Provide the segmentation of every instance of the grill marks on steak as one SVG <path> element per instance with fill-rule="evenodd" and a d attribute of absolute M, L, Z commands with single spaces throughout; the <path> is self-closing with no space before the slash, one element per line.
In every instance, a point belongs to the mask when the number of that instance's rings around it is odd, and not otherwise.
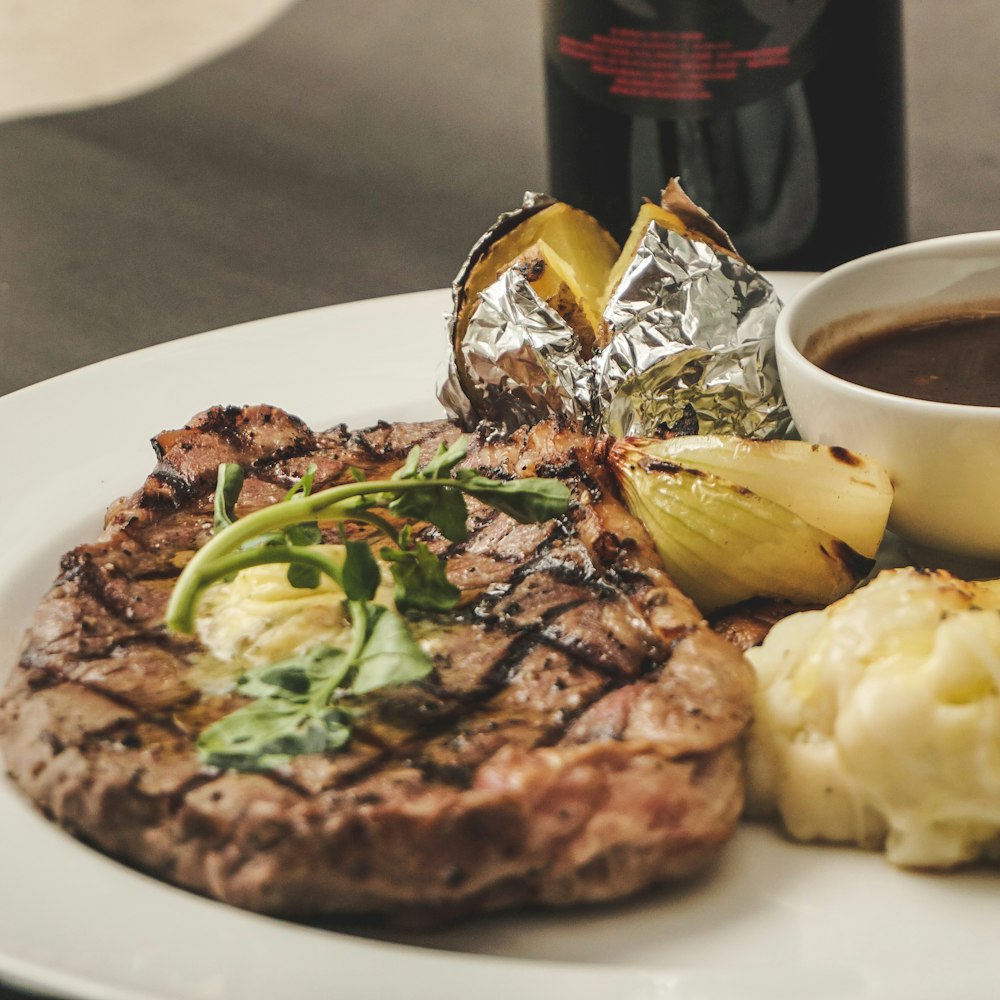
<path fill-rule="evenodd" d="M 353 465 L 372 478 L 390 475 L 416 443 L 427 456 L 459 433 L 446 421 L 313 433 L 298 420 L 270 407 L 210 409 L 184 429 L 156 437 L 157 467 L 140 490 L 111 508 L 103 537 L 70 553 L 28 632 L 20 662 L 0 702 L 0 738 L 12 775 L 48 814 L 108 852 L 185 886 L 255 909 L 291 913 L 375 912 L 440 917 L 511 905 L 614 898 L 699 868 L 732 832 L 743 802 L 737 740 L 749 717 L 751 674 L 738 652 L 712 632 L 662 571 L 651 540 L 615 497 L 599 442 L 546 423 L 507 442 L 474 439 L 468 463 L 493 476 L 556 475 L 573 488 L 573 507 L 565 519 L 525 526 L 470 500 L 470 538 L 453 545 L 428 526 L 419 535 L 448 558 L 449 576 L 464 592 L 455 616 L 419 629 L 436 668 L 424 682 L 377 693 L 344 752 L 296 758 L 278 774 L 217 773 L 199 766 L 193 744 L 202 729 L 243 702 L 238 695 L 207 696 L 194 686 L 189 662 L 200 652 L 195 640 L 166 633 L 160 622 L 173 581 L 187 557 L 209 537 L 215 472 L 220 461 L 239 461 L 247 475 L 237 514 L 276 500 L 314 463 L 318 488 L 346 480 Z"/>
<path fill-rule="evenodd" d="M 287 455 L 302 453 L 311 446 L 313 434 L 301 420 L 273 407 L 263 406 L 241 408 L 230 406 L 213 408 L 199 415 L 183 430 L 161 432 L 152 442 L 159 461 L 145 489 L 147 501 L 154 496 L 154 483 L 161 482 L 165 500 L 191 494 L 201 487 L 213 487 L 218 465 L 229 462 L 251 467 L 264 460 L 273 461 Z"/>

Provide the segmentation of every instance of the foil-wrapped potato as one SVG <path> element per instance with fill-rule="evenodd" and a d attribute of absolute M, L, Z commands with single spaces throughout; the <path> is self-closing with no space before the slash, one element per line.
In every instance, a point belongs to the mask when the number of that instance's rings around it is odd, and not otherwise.
<path fill-rule="evenodd" d="M 504 215 L 475 245 L 453 284 L 449 374 L 438 395 L 445 407 L 468 427 L 485 417 L 506 430 L 556 414 L 569 418 L 590 432 L 653 434 L 672 429 L 731 432 L 750 437 L 780 436 L 790 422 L 778 386 L 773 350 L 773 327 L 780 304 L 771 285 L 739 256 L 725 231 L 685 195 L 677 180 L 669 182 L 659 204 L 643 204 L 623 250 L 590 215 L 543 195 L 527 194 L 521 209 Z"/>
<path fill-rule="evenodd" d="M 588 213 L 542 195 L 527 194 L 521 209 L 505 215 L 477 242 L 456 279 L 451 333 L 457 351 L 482 292 L 506 270 L 515 269 L 529 281 L 539 295 L 579 330 L 583 344 L 592 350 L 600 317 L 599 300 L 604 294 L 608 273 L 620 253 L 619 246 L 610 234 Z"/>
<path fill-rule="evenodd" d="M 476 242 L 452 285 L 453 307 L 448 323 L 452 348 L 448 380 L 439 395 L 446 407 L 469 427 L 488 414 L 510 429 L 553 412 L 568 412 L 582 419 L 584 413 L 576 411 L 572 385 L 581 367 L 596 353 L 601 322 L 600 304 L 608 273 L 621 252 L 617 243 L 591 215 L 548 196 L 528 192 L 520 209 L 505 214 Z"/>

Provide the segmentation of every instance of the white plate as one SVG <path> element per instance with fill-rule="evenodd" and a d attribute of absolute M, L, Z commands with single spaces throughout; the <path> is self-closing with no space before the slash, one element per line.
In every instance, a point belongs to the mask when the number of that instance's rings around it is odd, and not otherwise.
<path fill-rule="evenodd" d="M 896 872 L 877 856 L 854 851 L 792 846 L 766 828 L 743 827 L 711 875 L 692 885 L 610 908 L 476 919 L 437 934 L 377 938 L 295 924 L 242 912 L 149 879 L 83 846 L 37 815 L 8 782 L 0 781 L 0 979 L 67 997 L 101 1000 L 316 1000 L 403 997 L 413 1000 L 552 1000 L 668 1000 L 884 998 L 996 997 L 1000 988 L 1000 878 L 993 872 L 937 877 Z M 4 479 L 0 550 L 0 674 L 6 676 L 30 612 L 55 575 L 61 553 L 98 533 L 105 504 L 136 486 L 153 466 L 147 439 L 214 403 L 271 402 L 296 413 L 314 426 L 439 415 L 432 388 L 443 375 L 445 291 L 434 291 L 302 312 L 182 340 L 96 365 L 0 398 L 0 464 Z M 804 276 L 778 275 L 774 279 L 786 301 L 803 284 Z"/>

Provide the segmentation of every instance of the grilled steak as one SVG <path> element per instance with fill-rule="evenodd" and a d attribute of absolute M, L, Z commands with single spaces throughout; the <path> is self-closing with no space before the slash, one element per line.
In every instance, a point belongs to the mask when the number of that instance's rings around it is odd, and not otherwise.
<path fill-rule="evenodd" d="M 468 541 L 450 544 L 427 525 L 420 536 L 448 558 L 448 577 L 464 591 L 459 609 L 434 627 L 430 642 L 435 671 L 421 682 L 375 692 L 345 749 L 298 757 L 279 770 L 261 773 L 221 771 L 201 765 L 193 743 L 203 728 L 246 701 L 239 694 L 200 691 L 191 665 L 201 651 L 197 640 L 164 630 L 165 603 L 183 560 L 209 537 L 217 465 L 237 461 L 247 473 L 238 514 L 276 501 L 315 463 L 317 488 L 347 480 L 351 465 L 384 479 L 417 443 L 429 454 L 459 432 L 448 422 L 380 426 L 353 433 L 342 427 L 318 434 L 279 409 L 260 407 L 211 409 L 180 430 L 155 438 L 158 464 L 139 491 L 111 508 L 102 537 L 65 555 L 59 577 L 37 611 L 0 705 L 0 741 L 11 776 L 46 814 L 95 846 L 157 876 L 240 906 L 280 914 L 383 913 L 429 920 L 523 904 L 557 905 L 614 898 L 699 870 L 734 830 L 742 807 L 742 768 L 737 741 L 750 716 L 752 674 L 736 649 L 712 632 L 663 572 L 649 537 L 617 499 L 597 441 L 547 423 L 500 442 L 474 438 L 466 463 L 491 476 L 557 476 L 574 491 L 570 512 L 559 520 L 525 526 L 472 501 Z"/>
<path fill-rule="evenodd" d="M 742 651 L 761 644 L 776 623 L 789 615 L 804 611 L 821 609 L 820 605 L 797 605 L 784 601 L 766 598 L 754 598 L 731 607 L 721 609 L 709 618 L 713 629 Z"/>

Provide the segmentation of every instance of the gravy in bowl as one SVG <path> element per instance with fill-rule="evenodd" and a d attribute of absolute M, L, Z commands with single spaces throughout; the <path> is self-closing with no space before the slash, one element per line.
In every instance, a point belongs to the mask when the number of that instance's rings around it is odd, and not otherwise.
<path fill-rule="evenodd" d="M 1000 407 L 1000 311 L 979 311 L 961 315 L 936 316 L 862 331 L 837 329 L 837 324 L 827 328 L 809 342 L 807 354 L 813 362 L 831 374 L 860 386 L 901 396 L 937 402 L 979 406 Z"/>

